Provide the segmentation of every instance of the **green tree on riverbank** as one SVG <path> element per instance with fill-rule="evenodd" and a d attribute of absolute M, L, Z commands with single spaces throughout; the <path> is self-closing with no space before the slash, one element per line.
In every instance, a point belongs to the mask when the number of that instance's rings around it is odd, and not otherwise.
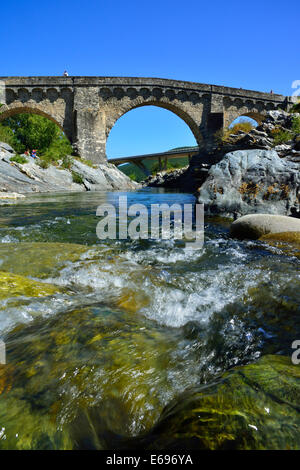
<path fill-rule="evenodd" d="M 37 149 L 40 157 L 45 161 L 52 162 L 61 159 L 66 155 L 72 153 L 72 149 L 71 145 L 60 128 L 53 122 L 48 119 L 38 115 L 23 113 L 7 118 L 0 123 L 0 141 L 6 142 L 12 146 L 17 153 L 22 154 L 26 150 Z"/>

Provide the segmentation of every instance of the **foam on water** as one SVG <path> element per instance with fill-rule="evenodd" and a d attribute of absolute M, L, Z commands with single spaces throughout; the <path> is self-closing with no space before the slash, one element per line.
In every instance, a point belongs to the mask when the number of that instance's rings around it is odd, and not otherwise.
<path fill-rule="evenodd" d="M 175 327 L 179 327 L 190 321 L 207 322 L 212 314 L 223 309 L 226 305 L 245 295 L 248 289 L 256 284 L 260 276 L 260 269 L 250 269 L 242 263 L 248 254 L 242 252 L 240 247 L 228 247 L 228 241 L 218 255 L 224 257 L 225 263 L 220 264 L 218 259 L 214 257 L 214 251 L 221 249 L 216 244 L 212 244 L 213 249 L 208 252 L 204 251 L 191 258 L 190 252 L 174 247 L 167 252 L 166 248 L 156 247 L 143 251 L 127 250 L 116 257 L 91 259 L 93 251 L 84 254 L 79 262 L 70 264 L 61 271 L 58 277 L 48 279 L 47 281 L 58 285 L 89 288 L 101 301 L 118 303 L 119 298 L 126 292 L 130 291 L 137 295 L 141 293 L 149 299 L 147 306 L 142 307 L 140 311 L 143 315 L 164 325 Z M 182 268 L 179 273 L 174 268 L 174 258 L 182 263 Z M 208 269 L 207 260 L 213 260 L 213 265 Z M 264 278 L 269 275 L 265 271 Z"/>

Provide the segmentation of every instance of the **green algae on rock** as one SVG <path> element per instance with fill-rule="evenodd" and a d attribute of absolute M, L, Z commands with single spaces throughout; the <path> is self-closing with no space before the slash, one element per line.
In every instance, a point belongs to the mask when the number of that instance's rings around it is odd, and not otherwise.
<path fill-rule="evenodd" d="M 13 370 L 13 387 L 5 397 L 7 405 L 0 416 L 2 425 L 7 429 L 7 440 L 10 440 L 10 448 L 35 448 L 40 439 L 44 439 L 48 446 L 64 448 L 77 447 L 74 436 L 77 424 L 83 415 L 88 415 L 96 406 L 102 434 L 115 433 L 129 437 L 150 430 L 158 419 L 165 405 L 174 396 L 172 390 L 177 372 L 182 378 L 182 383 L 176 385 L 183 391 L 190 372 L 181 371 L 182 367 L 174 356 L 178 341 L 178 330 L 169 332 L 144 318 L 96 304 L 89 307 L 72 310 L 54 318 L 37 318 L 28 325 L 18 325 L 5 336 L 8 353 L 8 361 Z M 20 422 L 12 417 L 8 409 L 15 409 L 27 416 Z M 56 444 L 53 436 L 55 425 L 59 437 Z M 82 436 L 88 434 L 86 427 L 80 426 Z M 172 368 L 174 374 L 169 374 L 168 365 Z M 36 417 L 36 427 L 32 427 Z M 15 439 L 17 433 L 19 438 Z"/>
<path fill-rule="evenodd" d="M 277 247 L 281 250 L 286 254 L 300 258 L 300 231 L 298 232 L 283 232 L 272 234 L 268 234 L 261 237 L 260 236 L 260 240 L 266 242 L 271 245 Z"/>
<path fill-rule="evenodd" d="M 300 245 L 300 231 L 295 232 L 291 231 L 293 232 L 286 232 L 272 233 L 264 235 L 259 239 L 262 240 L 266 240 L 264 241 L 272 240 L 285 242 L 294 243 L 297 245 Z"/>
<path fill-rule="evenodd" d="M 0 300 L 8 298 L 21 296 L 34 297 L 40 297 L 45 296 L 52 295 L 60 291 L 59 287 L 49 284 L 32 280 L 28 278 L 11 273 L 0 271 Z"/>
<path fill-rule="evenodd" d="M 13 449 L 18 450 L 58 450 L 63 449 L 68 450 L 72 450 L 72 444 L 69 438 L 68 434 L 59 429 L 56 424 L 51 418 L 51 416 L 41 412 L 40 408 L 32 406 L 27 402 L 21 398 L 13 398 L 9 396 L 1 397 L 0 420 L 2 427 L 2 439 L 0 439 L 0 450 L 9 450 Z"/>
<path fill-rule="evenodd" d="M 0 245 L 0 260 L 2 261 L 1 268 L 2 271 L 8 271 L 21 275 L 42 278 L 46 278 L 55 274 L 69 262 L 74 262 L 78 260 L 82 254 L 88 251 L 89 247 L 83 245 L 63 243 L 45 243 L 24 242 L 18 243 Z"/>
<path fill-rule="evenodd" d="M 239 450 L 246 449 L 300 449 L 300 370 L 299 366 L 292 365 L 290 358 L 282 356 L 265 356 L 255 363 L 233 369 L 224 374 L 222 378 L 210 384 L 201 386 L 182 395 L 165 409 L 158 423 L 149 434 L 141 438 L 134 444 L 134 448 L 144 448 L 148 450 L 159 449 L 203 449 L 216 450 L 235 449 Z M 126 446 L 130 447 L 130 442 L 126 442 Z"/>

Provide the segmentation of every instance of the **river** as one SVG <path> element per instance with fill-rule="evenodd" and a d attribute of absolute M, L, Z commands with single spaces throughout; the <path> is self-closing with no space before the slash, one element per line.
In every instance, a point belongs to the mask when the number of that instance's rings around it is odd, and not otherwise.
<path fill-rule="evenodd" d="M 192 194 L 145 189 L 126 193 L 106 192 L 63 194 L 33 194 L 13 204 L 0 206 L 0 269 L 2 278 L 0 292 L 0 336 L 6 345 L 6 366 L 0 366 L 0 448 L 21 449 L 71 449 L 77 446 L 79 432 L 81 443 L 89 433 L 84 415 L 91 409 L 97 409 L 97 425 L 103 439 L 97 448 L 107 448 L 110 435 L 133 438 L 149 431 L 158 420 L 165 406 L 187 389 L 210 382 L 231 367 L 253 363 L 266 354 L 291 355 L 291 345 L 300 329 L 299 310 L 300 280 L 298 255 L 293 249 L 256 241 L 240 241 L 229 238 L 230 221 L 216 218 L 205 218 L 205 247 L 200 251 L 186 250 L 182 241 L 166 240 L 98 240 L 96 233 L 96 208 L 103 202 L 117 204 L 119 195 L 127 195 L 129 205 L 138 202 L 150 207 L 152 203 L 195 203 Z"/>

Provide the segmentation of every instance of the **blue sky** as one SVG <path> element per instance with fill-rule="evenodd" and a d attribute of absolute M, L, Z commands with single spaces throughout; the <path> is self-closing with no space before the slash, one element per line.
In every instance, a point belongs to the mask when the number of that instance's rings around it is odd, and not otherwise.
<path fill-rule="evenodd" d="M 0 75 L 61 75 L 65 68 L 73 75 L 142 76 L 163 77 L 266 91 L 272 91 L 288 95 L 292 93 L 291 85 L 294 80 L 300 79 L 299 28 L 300 6 L 299 0 L 293 0 L 283 3 L 278 0 L 255 0 L 251 2 L 231 1 L 201 1 L 155 0 L 149 1 L 89 0 L 85 2 L 77 0 L 52 1 L 16 0 L 1 3 L 1 48 Z M 169 112 L 158 108 L 147 107 L 132 111 L 119 120 L 111 133 L 108 144 L 108 154 L 112 156 L 151 152 L 195 143 L 191 132 L 181 120 Z M 137 125 L 140 131 L 136 136 Z"/>

